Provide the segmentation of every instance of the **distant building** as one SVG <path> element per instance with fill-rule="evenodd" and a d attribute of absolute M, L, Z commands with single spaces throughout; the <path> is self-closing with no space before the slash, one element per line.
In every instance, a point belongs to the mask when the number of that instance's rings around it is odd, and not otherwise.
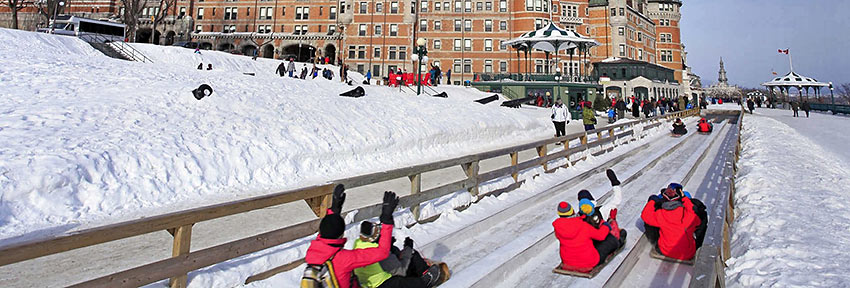
<path fill-rule="evenodd" d="M 739 87 L 729 85 L 724 64 L 722 57 L 721 57 L 719 66 L 718 77 L 718 82 L 705 89 L 706 93 L 709 97 L 716 98 L 738 98 L 742 97 L 742 93 Z"/>

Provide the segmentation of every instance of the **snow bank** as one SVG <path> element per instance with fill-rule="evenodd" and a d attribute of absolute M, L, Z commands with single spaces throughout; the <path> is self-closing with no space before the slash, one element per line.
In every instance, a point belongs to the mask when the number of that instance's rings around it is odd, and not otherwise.
<path fill-rule="evenodd" d="M 203 61 L 215 64 L 212 71 L 196 71 L 198 59 L 191 49 L 136 45 L 156 62 L 147 64 L 107 58 L 76 38 L 0 29 L 0 124 L 0 239 L 24 238 L 57 233 L 191 207 L 258 195 L 268 191 L 299 187 L 329 180 L 458 156 L 552 135 L 549 121 L 515 109 L 499 108 L 497 103 L 481 105 L 468 100 L 487 95 L 471 89 L 457 88 L 450 98 L 417 97 L 384 87 L 366 86 L 367 97 L 356 99 L 336 96 L 352 87 L 326 79 L 300 80 L 273 76 L 276 61 L 203 51 Z M 213 95 L 198 102 L 189 91 L 207 82 L 216 90 Z M 255 72 L 257 76 L 246 76 L 243 72 Z"/>
<path fill-rule="evenodd" d="M 841 147 L 823 147 L 837 143 L 803 137 L 800 132 L 771 117 L 759 115 L 745 115 L 743 147 L 738 173 L 736 203 L 736 220 L 733 229 L 731 258 L 727 261 L 727 286 L 732 287 L 845 287 L 850 281 L 850 269 L 844 263 L 850 263 L 850 254 L 845 252 L 850 241 L 850 214 L 847 209 L 850 197 L 846 192 L 846 187 L 850 187 L 850 167 L 836 154 L 830 151 Z M 835 126 L 821 122 L 820 126 L 808 126 L 809 129 L 824 129 L 834 131 Z M 833 117 L 832 122 L 837 123 L 846 119 Z M 806 121 L 797 117 L 796 121 Z"/>

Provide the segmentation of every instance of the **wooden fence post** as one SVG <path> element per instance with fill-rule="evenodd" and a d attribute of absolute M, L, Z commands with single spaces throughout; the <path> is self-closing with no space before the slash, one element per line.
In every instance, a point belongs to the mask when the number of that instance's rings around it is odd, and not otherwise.
<path fill-rule="evenodd" d="M 191 233 L 193 224 L 190 224 L 167 230 L 173 235 L 173 246 L 172 257 L 175 257 L 187 254 L 190 252 Z M 183 288 L 187 287 L 187 274 L 183 274 L 181 275 L 170 278 L 169 285 L 172 288 Z"/>
<path fill-rule="evenodd" d="M 545 144 L 542 146 L 540 146 L 536 148 L 538 153 L 539 158 L 543 158 L 548 154 L 547 151 L 547 147 Z M 543 165 L 544 171 L 548 171 L 548 164 L 545 160 L 542 165 Z"/>
<path fill-rule="evenodd" d="M 511 161 L 511 165 L 512 167 L 516 167 L 518 164 L 518 152 L 512 152 L 511 154 L 510 152 Z M 513 178 L 515 183 L 519 182 L 518 181 L 518 174 L 519 173 L 515 172 L 511 174 Z"/>
<path fill-rule="evenodd" d="M 469 187 L 468 190 L 471 195 L 476 196 L 479 194 L 479 185 L 478 181 L 479 167 L 479 161 L 473 161 L 473 162 L 462 165 L 464 171 L 468 179 L 473 180 L 473 183 L 472 187 Z"/>
<path fill-rule="evenodd" d="M 331 206 L 332 200 L 332 194 L 330 195 L 325 195 L 317 197 L 312 198 L 304 199 L 305 201 L 317 217 L 321 218 L 325 216 L 327 209 Z"/>
<path fill-rule="evenodd" d="M 408 176 L 410 180 L 411 195 L 417 194 L 421 192 L 421 174 L 416 174 L 414 175 Z M 410 207 L 410 208 L 415 220 L 418 222 L 420 214 L 420 204 L 416 203 Z"/>

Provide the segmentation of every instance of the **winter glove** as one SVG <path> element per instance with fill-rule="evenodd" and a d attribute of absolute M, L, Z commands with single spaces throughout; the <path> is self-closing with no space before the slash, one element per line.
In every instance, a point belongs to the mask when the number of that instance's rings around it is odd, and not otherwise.
<path fill-rule="evenodd" d="M 344 185 L 340 184 L 334 188 L 334 192 L 333 192 L 331 209 L 333 213 L 339 215 L 341 212 L 342 207 L 345 200 L 346 195 L 344 192 L 345 190 Z"/>
<path fill-rule="evenodd" d="M 609 213 L 609 221 L 614 220 L 616 220 L 616 218 L 618 210 L 615 208 L 613 209 L 611 209 Z"/>
<path fill-rule="evenodd" d="M 397 205 L 398 205 L 399 199 L 394 192 L 389 191 L 385 191 L 384 194 L 382 206 L 382 212 L 379 218 L 380 218 L 381 223 L 389 225 L 394 225 L 393 213 Z"/>
<path fill-rule="evenodd" d="M 610 169 L 607 169 L 606 172 L 608 178 L 611 183 L 612 186 L 617 186 L 621 184 L 621 183 L 618 179 L 614 171 Z"/>
<path fill-rule="evenodd" d="M 691 198 L 692 198 L 691 194 L 687 191 L 683 191 L 683 196 L 690 199 Z"/>
<path fill-rule="evenodd" d="M 403 244 L 405 248 L 408 247 L 413 248 L 414 242 L 410 237 L 406 237 Z"/>

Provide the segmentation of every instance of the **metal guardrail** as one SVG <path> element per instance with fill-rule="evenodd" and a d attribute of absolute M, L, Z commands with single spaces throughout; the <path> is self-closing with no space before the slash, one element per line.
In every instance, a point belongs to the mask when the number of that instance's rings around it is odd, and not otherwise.
<path fill-rule="evenodd" d="M 815 111 L 832 112 L 833 115 L 841 113 L 842 114 L 850 114 L 850 105 L 834 104 L 814 103 L 810 103 L 810 107 Z"/>
<path fill-rule="evenodd" d="M 79 38 L 89 43 L 101 43 L 113 49 L 120 54 L 132 61 L 147 63 L 153 63 L 153 61 L 138 50 L 134 48 L 130 45 L 122 41 L 112 41 L 112 39 L 108 38 L 101 34 L 97 33 L 87 33 L 79 36 L 81 37 Z"/>
<path fill-rule="evenodd" d="M 0 246 L 0 266 L 154 232 L 165 230 L 173 235 L 173 257 L 77 284 L 71 287 L 138 287 L 168 278 L 172 287 L 186 287 L 188 272 L 309 236 L 317 232 L 320 219 L 330 204 L 334 184 L 327 184 L 280 192 L 224 203 L 118 223 L 110 225 L 8 245 Z M 691 109 L 643 120 L 618 124 L 597 129 L 528 143 L 456 158 L 332 181 L 336 184 L 343 184 L 350 188 L 401 178 L 409 178 L 411 185 L 411 194 L 400 198 L 401 207 L 408 207 L 418 222 L 429 222 L 440 215 L 426 219 L 419 219 L 419 204 L 463 189 L 480 199 L 479 184 L 504 177 L 513 177 L 514 183 L 504 188 L 486 193 L 496 195 L 519 188 L 524 182 L 518 179 L 519 173 L 528 169 L 542 166 L 543 171 L 550 172 L 561 167 L 549 168 L 549 162 L 566 158 L 604 144 L 609 143 L 634 131 L 634 127 L 663 120 L 696 115 L 700 110 Z M 316 219 L 196 251 L 190 251 L 191 231 L 195 223 L 301 200 L 306 201 L 316 215 Z M 423 173 L 460 165 L 468 178 L 423 191 L 420 186 Z M 479 173 L 479 161 L 504 156 L 511 157 L 511 165 L 484 173 Z M 356 220 L 379 216 L 380 204 L 358 208 Z M 566 147 L 577 139 L 581 145 L 550 154 L 547 150 L 548 145 L 562 143 Z M 538 157 L 519 163 L 519 152 L 535 148 Z M 596 141 L 588 143 L 589 136 L 596 133 Z M 292 263 L 272 270 L 293 268 Z"/>

